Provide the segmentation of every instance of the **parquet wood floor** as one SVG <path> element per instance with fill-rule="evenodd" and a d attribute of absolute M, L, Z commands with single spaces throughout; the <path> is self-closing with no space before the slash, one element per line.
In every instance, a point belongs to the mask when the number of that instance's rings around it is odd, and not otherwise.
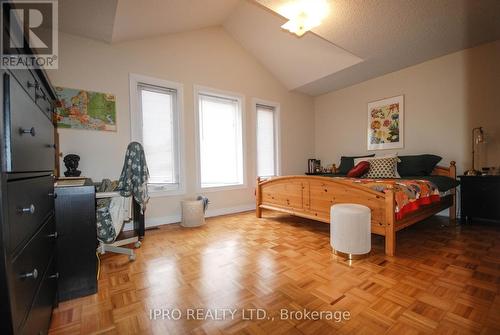
<path fill-rule="evenodd" d="M 137 250 L 137 261 L 130 263 L 124 255 L 104 255 L 98 294 L 62 303 L 53 312 L 50 334 L 328 334 L 500 334 L 500 227 L 477 225 L 443 227 L 449 220 L 434 217 L 398 233 L 397 257 L 385 257 L 383 238 L 373 235 L 371 256 L 365 259 L 350 262 L 332 255 L 329 243 L 329 226 L 321 223 L 275 213 L 265 213 L 265 219 L 256 219 L 253 212 L 245 213 L 208 219 L 204 227 L 190 229 L 171 224 L 148 232 L 141 248 Z M 318 321 L 293 319 L 247 320 L 243 318 L 250 308 L 263 308 L 271 316 L 278 316 L 280 309 L 319 311 L 349 311 L 350 319 L 339 322 L 323 319 Z M 189 320 L 185 314 L 180 320 L 150 320 L 151 308 L 179 309 L 185 313 L 188 308 L 238 308 L 235 319 L 215 320 Z"/>

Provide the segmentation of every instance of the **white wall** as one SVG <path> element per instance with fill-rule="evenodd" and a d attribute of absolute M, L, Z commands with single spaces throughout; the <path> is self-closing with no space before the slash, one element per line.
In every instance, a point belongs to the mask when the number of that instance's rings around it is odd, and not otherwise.
<path fill-rule="evenodd" d="M 434 153 L 443 157 L 442 165 L 446 165 L 452 160 L 456 160 L 459 173 L 469 168 L 471 163 L 471 127 L 481 126 L 485 127 L 488 143 L 479 147 L 476 168 L 483 166 L 500 166 L 500 41 L 465 50 L 432 60 L 337 91 L 326 94 L 315 98 L 315 155 L 325 163 L 339 163 L 341 155 L 354 155 L 367 153 L 367 103 L 379 99 L 400 95 L 404 95 L 405 118 L 404 131 L 405 148 L 391 151 L 403 154 Z M 380 155 L 388 151 L 373 151 Z"/>
<path fill-rule="evenodd" d="M 248 53 L 221 28 L 210 28 L 195 31 L 110 45 L 88 39 L 65 34 L 60 35 L 60 65 L 58 70 L 47 71 L 53 85 L 113 93 L 117 96 L 118 131 L 114 133 L 59 129 L 61 149 L 64 154 L 75 153 L 81 156 L 80 168 L 84 175 L 97 180 L 118 177 L 122 167 L 124 151 L 130 139 L 129 90 L 129 73 L 136 73 L 184 84 L 184 122 L 186 141 L 185 155 L 186 159 L 187 192 L 184 196 L 152 198 L 147 214 L 148 223 L 160 224 L 178 220 L 180 213 L 180 200 L 196 195 L 195 142 L 193 85 L 201 85 L 244 94 L 246 99 L 247 163 L 248 185 L 246 189 L 210 193 L 212 214 L 221 214 L 227 211 L 251 208 L 254 202 L 255 150 L 255 135 L 252 97 L 281 103 L 281 153 L 283 174 L 303 174 L 308 159 L 315 155 L 325 163 L 338 163 L 341 155 L 366 153 L 366 105 L 370 101 L 401 94 L 405 95 L 405 148 L 396 151 L 403 154 L 420 153 L 434 153 L 444 157 L 442 165 L 456 159 L 460 173 L 470 165 L 470 129 L 481 124 L 486 129 L 488 143 L 480 149 L 477 166 L 500 166 L 500 123 L 499 119 L 500 93 L 500 41 L 451 54 L 340 90 L 314 98 L 288 91 Z"/>
<path fill-rule="evenodd" d="M 305 95 L 289 92 L 250 55 L 243 49 L 221 28 L 211 28 L 195 31 L 110 45 L 92 40 L 60 33 L 59 69 L 47 72 L 54 85 L 116 94 L 118 132 L 104 132 L 64 129 L 59 130 L 62 154 L 75 153 L 81 156 L 80 167 L 84 175 L 98 181 L 103 178 L 118 178 L 121 171 L 125 149 L 130 140 L 129 85 L 129 73 L 136 73 L 184 84 L 184 122 L 186 142 L 185 154 L 186 160 L 187 194 L 183 196 L 152 198 L 146 215 L 149 223 L 159 224 L 177 220 L 180 214 L 180 199 L 194 197 L 196 191 L 195 144 L 193 85 L 200 85 L 244 94 L 246 99 L 247 167 L 248 185 L 247 189 L 207 193 L 211 201 L 212 214 L 223 213 L 227 210 L 240 210 L 254 206 L 255 146 L 255 122 L 251 105 L 252 97 L 279 102 L 281 106 L 281 153 L 283 174 L 302 174 L 306 168 L 307 160 L 314 155 L 314 122 L 313 99 Z"/>

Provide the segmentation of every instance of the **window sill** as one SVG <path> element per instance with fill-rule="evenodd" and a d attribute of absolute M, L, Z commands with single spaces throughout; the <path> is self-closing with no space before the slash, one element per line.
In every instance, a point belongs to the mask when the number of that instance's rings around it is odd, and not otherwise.
<path fill-rule="evenodd" d="M 207 187 L 202 187 L 197 190 L 201 193 L 206 193 L 224 191 L 237 190 L 246 189 L 248 185 L 244 184 L 240 184 L 240 185 L 217 186 Z"/>
<path fill-rule="evenodd" d="M 171 188 L 166 187 L 164 188 L 154 187 L 148 186 L 148 193 L 151 198 L 162 197 L 173 196 L 184 195 L 185 193 L 185 189 L 181 187 Z"/>

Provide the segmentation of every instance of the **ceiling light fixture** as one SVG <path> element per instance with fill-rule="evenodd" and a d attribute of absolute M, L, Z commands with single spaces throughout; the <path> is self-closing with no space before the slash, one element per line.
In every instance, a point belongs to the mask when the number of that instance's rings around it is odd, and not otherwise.
<path fill-rule="evenodd" d="M 282 15 L 290 20 L 280 27 L 291 32 L 300 37 L 305 33 L 315 27 L 319 26 L 324 18 L 328 15 L 329 7 L 326 0 L 296 0 L 290 2 L 282 7 L 279 11 Z"/>

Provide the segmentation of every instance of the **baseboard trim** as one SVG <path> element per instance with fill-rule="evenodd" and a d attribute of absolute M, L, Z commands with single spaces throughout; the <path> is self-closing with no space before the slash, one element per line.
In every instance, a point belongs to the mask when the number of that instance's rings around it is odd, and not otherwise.
<path fill-rule="evenodd" d="M 255 204 L 248 204 L 244 205 L 217 209 L 210 209 L 210 204 L 205 216 L 206 217 L 212 217 L 232 214 L 254 210 L 255 210 L 256 206 Z M 176 214 L 168 216 L 148 218 L 146 216 L 145 223 L 145 227 L 148 228 L 154 227 L 167 224 L 177 223 L 181 222 L 181 213 L 176 213 Z M 124 225 L 123 230 L 128 231 L 133 229 L 133 223 L 128 223 Z"/>

